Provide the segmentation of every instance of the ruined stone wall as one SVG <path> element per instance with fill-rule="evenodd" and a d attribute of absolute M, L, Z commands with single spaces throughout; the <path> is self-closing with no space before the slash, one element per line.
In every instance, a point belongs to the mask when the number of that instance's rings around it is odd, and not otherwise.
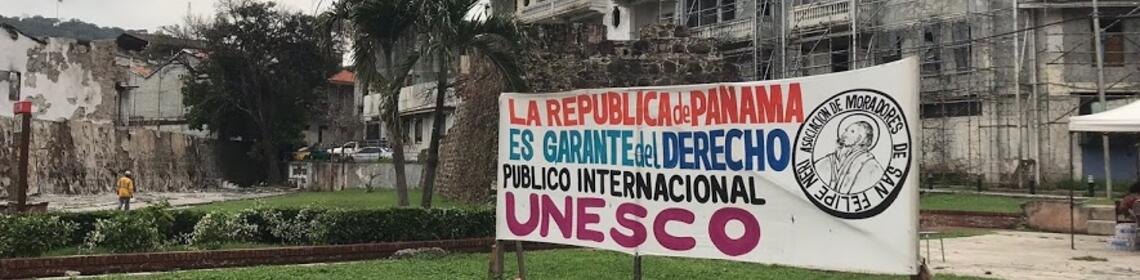
<path fill-rule="evenodd" d="M 580 24 L 539 25 L 528 31 L 528 48 L 522 56 L 526 77 L 532 92 L 549 92 L 588 88 L 647 86 L 740 81 L 739 73 L 718 50 L 720 43 L 712 39 L 689 37 L 689 30 L 671 25 L 650 26 L 642 30 L 637 41 L 606 41 L 604 26 Z M 436 181 L 440 194 L 455 200 L 474 202 L 487 202 L 496 178 L 498 105 L 498 95 L 504 90 L 499 76 L 487 75 L 495 69 L 482 62 L 474 61 L 472 74 L 462 77 L 457 93 L 464 102 L 459 106 L 455 124 L 443 140 L 440 152 L 441 168 Z"/>
<path fill-rule="evenodd" d="M 29 193 L 80 194 L 110 193 L 119 173 L 123 170 L 130 170 L 135 174 L 137 187 L 142 191 L 178 191 L 197 190 L 219 186 L 222 174 L 216 164 L 213 140 L 180 134 L 137 128 L 128 130 L 115 128 L 112 124 L 100 124 L 84 121 L 71 121 L 57 122 L 37 120 L 33 122 L 29 169 Z M 13 118 L 0 116 L 0 158 L 4 159 L 0 164 L 0 189 L 7 190 L 15 184 L 16 152 L 15 122 Z M 0 191 L 0 196 L 5 196 L 7 191 Z"/>

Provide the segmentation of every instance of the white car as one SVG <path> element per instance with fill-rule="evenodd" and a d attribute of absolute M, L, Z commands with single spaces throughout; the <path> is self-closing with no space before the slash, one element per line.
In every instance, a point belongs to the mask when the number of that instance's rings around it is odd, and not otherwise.
<path fill-rule="evenodd" d="M 352 161 L 356 161 L 360 162 L 365 161 L 376 161 L 382 159 L 388 159 L 392 157 L 392 153 L 391 149 L 384 147 L 374 147 L 365 147 L 360 149 L 354 153 L 349 155 Z"/>
<path fill-rule="evenodd" d="M 355 141 L 350 141 L 338 147 L 332 149 L 328 152 L 335 158 L 345 157 L 349 156 L 355 153 L 359 150 L 359 143 Z"/>

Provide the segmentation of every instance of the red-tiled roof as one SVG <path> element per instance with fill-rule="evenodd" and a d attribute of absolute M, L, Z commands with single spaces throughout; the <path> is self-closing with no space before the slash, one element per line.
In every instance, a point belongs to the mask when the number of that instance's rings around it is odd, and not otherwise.
<path fill-rule="evenodd" d="M 342 70 L 328 79 L 329 82 L 333 84 L 350 85 L 354 85 L 355 81 L 355 74 L 348 70 Z"/>

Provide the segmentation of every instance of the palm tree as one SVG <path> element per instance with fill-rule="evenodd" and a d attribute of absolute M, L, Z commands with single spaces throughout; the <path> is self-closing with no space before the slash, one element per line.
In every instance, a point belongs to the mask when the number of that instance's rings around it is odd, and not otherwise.
<path fill-rule="evenodd" d="M 462 56 L 477 57 L 481 60 L 491 63 L 508 84 L 508 89 L 516 91 L 525 91 L 526 87 L 522 71 L 514 57 L 514 52 L 522 38 L 516 21 L 508 16 L 485 14 L 469 16 L 469 12 L 476 8 L 479 0 L 436 0 L 422 2 L 420 27 L 422 32 L 425 55 L 433 56 L 437 67 L 437 83 L 432 127 L 424 174 L 421 184 L 423 191 L 421 206 L 426 209 L 431 207 L 435 179 L 439 163 L 439 147 L 445 123 L 443 108 L 447 91 L 451 85 L 448 81 L 452 76 L 449 72 L 454 64 Z"/>
<path fill-rule="evenodd" d="M 420 57 L 417 47 L 418 36 L 417 26 L 421 19 L 420 12 L 417 8 L 430 1 L 408 0 L 341 0 L 326 16 L 326 28 L 332 32 L 346 35 L 352 42 L 352 48 L 357 77 L 368 88 L 376 89 L 382 97 L 380 108 L 382 118 L 388 131 L 388 141 L 393 151 L 393 164 L 396 177 L 395 185 L 400 206 L 409 206 L 407 182 L 404 163 L 405 159 L 403 129 L 398 106 L 400 90 L 413 67 Z"/>

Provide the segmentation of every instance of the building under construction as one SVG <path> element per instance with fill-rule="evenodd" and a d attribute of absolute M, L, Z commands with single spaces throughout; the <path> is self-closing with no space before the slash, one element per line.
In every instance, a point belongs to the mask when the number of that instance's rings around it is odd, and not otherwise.
<path fill-rule="evenodd" d="M 1140 91 L 1140 1 L 988 0 L 691 0 L 664 1 L 608 0 L 510 0 L 493 2 L 497 11 L 511 11 L 525 22 L 589 22 L 606 25 L 609 40 L 635 40 L 638 28 L 664 21 L 687 27 L 697 36 L 720 38 L 724 54 L 733 60 L 746 80 L 757 80 L 814 75 L 868 67 L 915 55 L 921 60 L 923 171 L 931 182 L 1017 186 L 1084 181 L 1089 175 L 1099 181 L 1105 179 L 1104 155 L 1111 154 L 1112 177 L 1116 183 L 1134 181 L 1139 173 L 1137 135 L 1110 135 L 1109 153 L 1103 150 L 1101 135 L 1069 134 L 1067 117 L 1094 113 L 1134 101 Z M 1100 25 L 1103 67 L 1097 68 L 1096 25 Z M 1097 84 L 1103 85 L 1106 102 L 1099 102 Z M 1098 69 L 1103 69 L 1103 78 L 1098 82 Z"/>

